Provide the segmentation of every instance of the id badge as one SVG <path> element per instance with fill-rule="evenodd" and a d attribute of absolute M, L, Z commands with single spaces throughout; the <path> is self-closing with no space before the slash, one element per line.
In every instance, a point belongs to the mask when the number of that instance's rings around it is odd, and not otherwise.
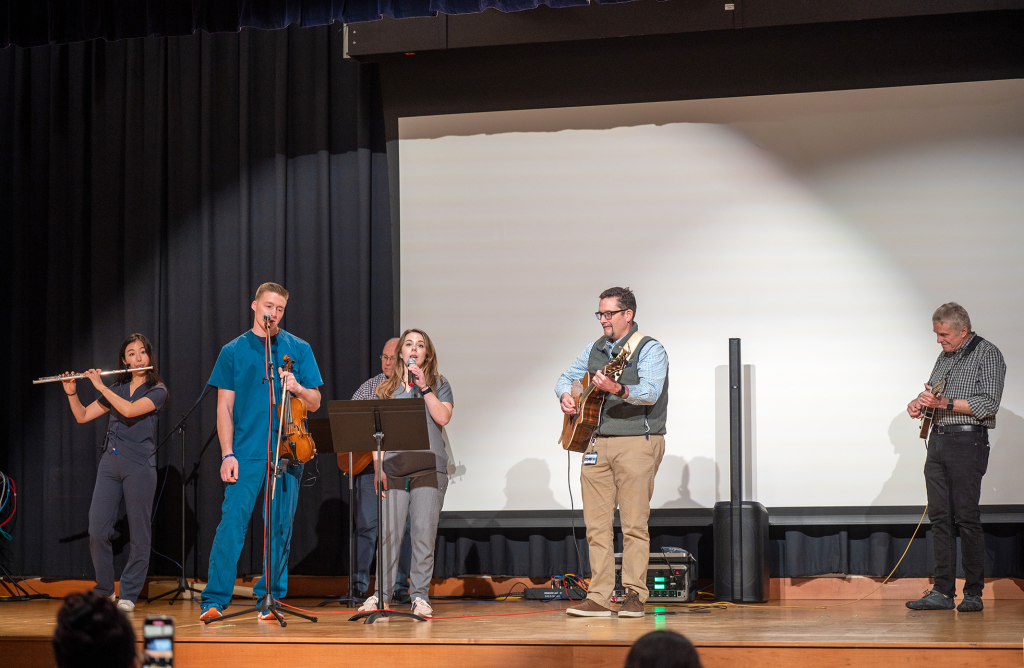
<path fill-rule="evenodd" d="M 595 450 L 591 450 L 584 453 L 583 461 L 583 465 L 595 465 L 597 461 L 597 453 Z"/>

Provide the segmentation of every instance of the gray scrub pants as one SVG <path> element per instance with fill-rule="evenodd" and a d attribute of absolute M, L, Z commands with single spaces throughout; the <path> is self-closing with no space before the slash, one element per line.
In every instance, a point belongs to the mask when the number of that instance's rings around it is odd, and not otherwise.
<path fill-rule="evenodd" d="M 152 505 L 157 483 L 157 472 L 154 466 L 137 464 L 121 454 L 115 454 L 109 446 L 101 458 L 89 512 L 90 550 L 96 577 L 95 594 L 106 597 L 114 593 L 115 577 L 111 540 L 122 497 L 125 502 L 130 535 L 130 546 L 127 560 L 121 576 L 120 598 L 136 602 L 144 584 L 150 559 Z"/>
<path fill-rule="evenodd" d="M 413 601 L 418 597 L 429 603 L 429 587 L 434 568 L 434 552 L 439 518 L 448 484 L 448 476 L 444 473 L 437 472 L 437 487 L 420 487 L 407 491 L 403 489 L 388 489 L 383 504 L 383 578 L 383 601 L 391 602 L 397 572 L 400 549 L 408 518 L 411 543 L 410 596 Z"/>

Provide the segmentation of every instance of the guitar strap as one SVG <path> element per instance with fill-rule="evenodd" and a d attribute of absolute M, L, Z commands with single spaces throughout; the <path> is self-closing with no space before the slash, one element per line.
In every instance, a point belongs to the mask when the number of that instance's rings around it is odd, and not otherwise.
<path fill-rule="evenodd" d="M 979 335 L 975 334 L 972 339 L 964 349 L 962 357 L 948 370 L 943 380 L 947 383 L 949 378 L 972 352 L 984 339 Z"/>
<path fill-rule="evenodd" d="M 640 341 L 646 336 L 638 330 L 626 341 L 622 348 L 627 351 L 627 357 L 632 360 L 637 355 L 638 351 L 637 347 Z"/>
<path fill-rule="evenodd" d="M 622 348 L 627 351 L 627 357 L 631 362 L 635 364 L 639 353 L 639 343 L 646 336 L 638 330 L 630 337 Z M 649 439 L 649 427 L 647 418 L 649 407 L 644 405 L 644 410 L 645 438 Z"/>

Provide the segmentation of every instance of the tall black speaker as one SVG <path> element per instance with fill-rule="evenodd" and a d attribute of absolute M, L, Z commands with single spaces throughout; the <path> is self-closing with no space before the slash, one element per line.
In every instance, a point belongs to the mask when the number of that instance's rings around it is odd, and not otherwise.
<path fill-rule="evenodd" d="M 740 510 L 739 545 L 733 545 L 733 515 L 731 502 L 722 501 L 714 505 L 713 541 L 714 547 L 714 591 L 716 600 L 739 602 L 767 602 L 770 595 L 770 578 L 768 562 L 769 532 L 769 516 L 763 505 L 752 501 L 743 501 Z"/>

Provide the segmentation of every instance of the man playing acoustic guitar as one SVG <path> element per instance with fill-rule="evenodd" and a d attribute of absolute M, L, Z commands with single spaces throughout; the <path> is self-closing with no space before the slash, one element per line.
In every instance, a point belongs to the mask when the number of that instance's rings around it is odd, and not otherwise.
<path fill-rule="evenodd" d="M 614 287 L 601 292 L 597 317 L 604 330 L 603 336 L 587 346 L 560 378 L 555 389 L 564 413 L 572 416 L 578 410 L 570 391 L 573 382 L 591 372 L 593 387 L 607 393 L 601 410 L 599 424 L 584 458 L 581 475 L 584 514 L 592 575 L 587 598 L 580 604 L 567 608 L 567 614 L 577 616 L 611 616 L 610 603 L 615 582 L 613 513 L 618 505 L 623 535 L 622 584 L 626 592 L 625 600 L 617 613 L 619 617 L 642 617 L 649 593 L 646 583 L 650 541 L 648 523 L 655 476 L 664 454 L 668 397 L 668 358 L 663 346 L 657 341 L 640 333 L 634 321 L 637 300 L 629 288 Z M 601 370 L 626 347 L 630 364 L 623 370 L 617 381 L 604 375 Z"/>

